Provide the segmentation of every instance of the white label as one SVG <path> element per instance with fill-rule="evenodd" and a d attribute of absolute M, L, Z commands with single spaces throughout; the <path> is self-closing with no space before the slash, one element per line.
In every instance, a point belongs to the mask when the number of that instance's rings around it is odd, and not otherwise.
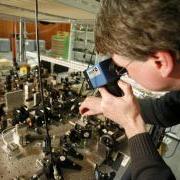
<path fill-rule="evenodd" d="M 112 131 L 108 131 L 109 136 L 110 135 L 113 135 L 113 132 Z"/>
<path fill-rule="evenodd" d="M 123 153 L 124 157 L 121 163 L 121 166 L 125 167 L 129 161 L 130 159 L 130 157 L 124 154 Z"/>
<path fill-rule="evenodd" d="M 94 66 L 96 67 L 91 68 L 93 69 L 88 70 L 88 72 L 87 72 L 90 78 L 93 78 L 101 74 L 101 73 L 98 67 Z"/>

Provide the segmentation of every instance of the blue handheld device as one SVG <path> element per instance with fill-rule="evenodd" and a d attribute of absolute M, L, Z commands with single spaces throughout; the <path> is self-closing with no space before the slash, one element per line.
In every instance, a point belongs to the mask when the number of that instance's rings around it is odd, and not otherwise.
<path fill-rule="evenodd" d="M 120 76 L 126 72 L 127 72 L 125 68 L 119 67 L 114 64 L 113 63 L 111 58 L 109 59 L 107 59 L 85 70 L 84 73 L 86 79 L 91 89 L 95 89 L 100 87 L 104 87 L 112 94 L 116 96 L 122 96 L 123 94 L 122 90 L 121 90 L 117 84 L 117 82 L 120 78 Z"/>

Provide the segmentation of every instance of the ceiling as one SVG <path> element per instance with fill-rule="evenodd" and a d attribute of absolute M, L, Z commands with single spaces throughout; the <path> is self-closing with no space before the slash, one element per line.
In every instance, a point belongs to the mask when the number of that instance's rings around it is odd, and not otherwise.
<path fill-rule="evenodd" d="M 58 21 L 69 20 L 67 19 L 76 20 L 94 20 L 96 15 L 95 13 L 87 11 L 81 8 L 81 9 L 76 7 L 70 6 L 57 0 L 39 0 L 39 20 Z M 22 17 L 26 19 L 33 20 L 35 16 L 35 0 L 0 0 L 0 17 L 5 18 L 12 18 L 16 19 L 20 17 Z"/>

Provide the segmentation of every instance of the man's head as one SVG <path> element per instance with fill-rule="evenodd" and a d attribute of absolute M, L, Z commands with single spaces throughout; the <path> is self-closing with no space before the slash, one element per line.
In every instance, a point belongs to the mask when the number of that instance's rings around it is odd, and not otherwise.
<path fill-rule="evenodd" d="M 105 54 L 111 54 L 115 63 L 120 66 L 125 66 L 130 61 L 134 60 L 127 69 L 131 77 L 148 89 L 155 90 L 163 90 L 180 89 L 180 23 L 179 19 L 180 15 L 180 5 L 179 0 L 107 0 L 102 0 L 102 7 L 97 17 L 95 33 L 95 40 L 97 52 Z"/>

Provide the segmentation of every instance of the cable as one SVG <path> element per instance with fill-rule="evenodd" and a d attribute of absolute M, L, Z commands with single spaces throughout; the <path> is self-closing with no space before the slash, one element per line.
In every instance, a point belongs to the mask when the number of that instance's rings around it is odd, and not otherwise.
<path fill-rule="evenodd" d="M 50 151 L 51 157 L 51 159 L 53 159 L 52 156 L 52 150 L 50 137 L 49 132 L 48 126 L 47 115 L 45 107 L 44 95 L 43 86 L 42 79 L 41 66 L 40 55 L 39 40 L 39 30 L 38 21 L 39 23 L 38 18 L 38 0 L 36 0 L 35 13 L 35 21 L 36 37 L 36 44 L 37 48 L 38 64 L 38 68 L 39 78 L 40 90 L 42 105 L 44 113 L 44 118 L 46 131 L 48 143 Z"/>

